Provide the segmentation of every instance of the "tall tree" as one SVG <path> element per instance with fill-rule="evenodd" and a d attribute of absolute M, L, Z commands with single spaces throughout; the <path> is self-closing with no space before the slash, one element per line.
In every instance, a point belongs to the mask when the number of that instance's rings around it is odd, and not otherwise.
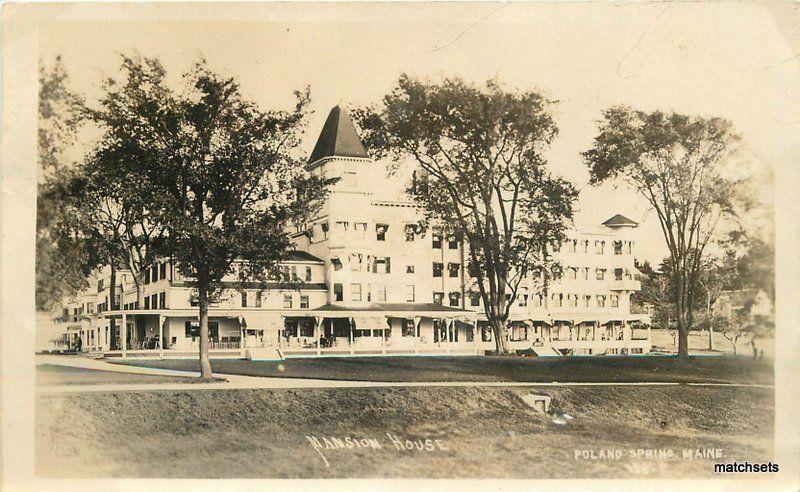
<path fill-rule="evenodd" d="M 593 147 L 582 154 L 591 174 L 590 182 L 595 185 L 619 178 L 645 198 L 656 212 L 670 255 L 670 275 L 675 287 L 674 296 L 679 337 L 678 355 L 688 358 L 688 334 L 694 322 L 694 309 L 699 288 L 698 281 L 706 248 L 726 221 L 735 215 L 739 181 L 729 167 L 737 136 L 733 132 L 730 123 L 720 118 L 692 117 L 674 113 L 653 112 L 649 113 L 621 106 L 605 110 Z"/>
<path fill-rule="evenodd" d="M 378 157 L 391 156 L 396 164 L 409 158 L 419 171 L 407 191 L 425 212 L 425 219 L 439 224 L 449 232 L 463 239 L 468 247 L 468 265 L 494 333 L 498 354 L 507 352 L 506 327 L 510 309 L 524 285 L 535 283 L 534 277 L 542 278 L 535 287 L 544 290 L 547 282 L 560 276 L 560 267 L 550 254 L 565 238 L 565 231 L 571 222 L 577 191 L 571 184 L 550 174 L 543 153 L 557 133 L 556 124 L 549 111 L 552 103 L 537 91 L 509 92 L 492 80 L 481 88 L 457 79 L 446 79 L 439 83 L 430 83 L 402 75 L 392 92 L 384 97 L 381 105 L 357 110 L 356 117 L 366 144 Z"/>
<path fill-rule="evenodd" d="M 181 86 L 175 89 L 167 83 L 165 70 L 158 60 L 124 57 L 122 65 L 122 81 L 108 80 L 99 108 L 93 115 L 104 131 L 100 152 L 118 157 L 112 160 L 141 177 L 140 190 L 143 209 L 153 223 L 164 227 L 165 248 L 172 253 L 178 269 L 198 292 L 200 331 L 199 357 L 201 377 L 210 379 L 208 305 L 225 289 L 225 276 L 236 275 L 263 282 L 278 271 L 277 266 L 291 248 L 288 226 L 300 222 L 326 192 L 328 181 L 307 175 L 296 151 L 303 130 L 309 91 L 296 93 L 296 105 L 290 111 L 265 111 L 244 98 L 236 80 L 213 73 L 202 59 L 181 77 Z"/>
<path fill-rule="evenodd" d="M 72 234 L 64 222 L 61 184 L 69 178 L 74 159 L 70 152 L 77 140 L 77 136 L 84 121 L 82 113 L 83 99 L 69 87 L 69 77 L 59 56 L 49 65 L 40 62 L 39 75 L 38 125 L 37 143 L 38 147 L 37 219 L 36 230 L 36 309 L 47 310 L 58 304 L 64 296 L 72 294 L 85 286 L 87 275 L 99 261 L 90 245 Z"/>

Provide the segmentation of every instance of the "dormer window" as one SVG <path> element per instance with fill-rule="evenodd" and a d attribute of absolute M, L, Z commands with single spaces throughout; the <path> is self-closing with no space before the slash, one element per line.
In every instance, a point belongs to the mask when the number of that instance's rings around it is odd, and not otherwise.
<path fill-rule="evenodd" d="M 387 224 L 376 224 L 376 240 L 379 241 L 385 241 L 386 239 L 386 233 L 389 227 Z"/>

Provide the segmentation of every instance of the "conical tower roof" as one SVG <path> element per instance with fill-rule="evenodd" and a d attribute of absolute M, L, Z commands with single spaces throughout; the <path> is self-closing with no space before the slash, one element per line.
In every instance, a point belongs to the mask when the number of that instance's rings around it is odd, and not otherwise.
<path fill-rule="evenodd" d="M 346 110 L 337 105 L 330 112 L 311 155 L 309 162 L 312 163 L 326 157 L 352 157 L 369 158 L 367 153 Z"/>

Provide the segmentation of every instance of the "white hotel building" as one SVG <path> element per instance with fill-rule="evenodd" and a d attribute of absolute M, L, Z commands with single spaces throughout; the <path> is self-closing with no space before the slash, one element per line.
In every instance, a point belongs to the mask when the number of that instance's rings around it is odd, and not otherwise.
<path fill-rule="evenodd" d="M 433 230 L 417 235 L 418 209 L 402 195 L 402 182 L 389 182 L 384 169 L 369 158 L 347 113 L 336 106 L 330 113 L 307 165 L 311 172 L 341 177 L 306 232 L 294 235 L 296 250 L 284 265 L 297 280 L 292 286 L 269 284 L 236 285 L 232 276 L 230 287 L 209 312 L 212 357 L 245 357 L 255 359 L 304 356 L 425 354 L 474 355 L 493 350 L 495 343 L 478 298 L 470 294 L 463 245 L 454 237 L 443 237 Z M 511 312 L 508 336 L 511 349 L 538 356 L 624 354 L 647 354 L 650 350 L 649 336 L 634 337 L 633 325 L 648 319 L 630 312 L 630 295 L 641 287 L 635 279 L 633 231 L 638 224 L 618 214 L 591 231 L 574 231 L 558 253 L 565 275 L 544 294 L 523 291 Z M 63 324 L 69 344 L 83 351 L 123 357 L 196 357 L 199 343 L 197 298 L 173 265 L 165 261 L 152 266 L 144 275 L 142 305 L 136 304 L 137 294 L 129 271 L 116 271 L 117 310 L 109 310 L 110 267 L 91 279 L 89 288 L 66 303 L 56 321 Z"/>

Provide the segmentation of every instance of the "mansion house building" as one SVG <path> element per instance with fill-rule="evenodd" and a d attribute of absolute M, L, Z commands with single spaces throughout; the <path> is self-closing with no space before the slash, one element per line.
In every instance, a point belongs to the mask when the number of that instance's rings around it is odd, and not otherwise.
<path fill-rule="evenodd" d="M 292 236 L 295 248 L 283 266 L 292 278 L 292 283 L 239 284 L 231 274 L 230 285 L 208 311 L 212 357 L 237 357 L 253 359 L 344 355 L 477 355 L 494 350 L 495 342 L 478 295 L 472 294 L 463 243 L 432 228 L 422 234 L 416 227 L 421 213 L 403 192 L 403 176 L 391 177 L 369 157 L 346 111 L 337 106 L 330 111 L 306 168 L 312 173 L 339 178 L 314 219 Z M 563 268 L 563 277 L 542 292 L 522 286 L 509 315 L 508 346 L 515 352 L 539 356 L 648 354 L 650 350 L 649 331 L 633 328 L 650 322 L 645 315 L 631 313 L 630 296 L 640 288 L 634 263 L 634 221 L 617 214 L 591 230 L 567 232 L 568 238 L 555 254 Z M 63 344 L 79 351 L 121 357 L 196 357 L 199 344 L 197 296 L 170 261 L 161 261 L 144 271 L 140 305 L 130 271 L 116 269 L 115 310 L 110 307 L 111 268 L 105 267 L 89 280 L 89 287 L 67 301 L 54 319 L 64 327 Z"/>

